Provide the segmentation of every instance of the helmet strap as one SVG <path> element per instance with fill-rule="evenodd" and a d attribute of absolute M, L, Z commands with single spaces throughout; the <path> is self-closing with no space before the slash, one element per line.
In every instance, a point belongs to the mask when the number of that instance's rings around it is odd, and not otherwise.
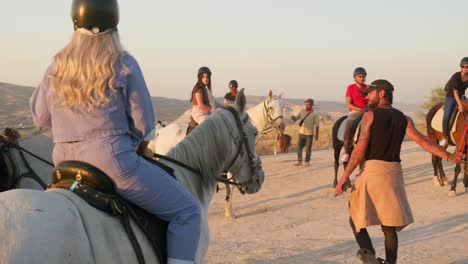
<path fill-rule="evenodd" d="M 117 27 L 112 28 L 101 32 L 99 32 L 99 28 L 95 27 L 94 26 L 91 30 L 84 28 L 77 28 L 74 30 L 78 31 L 78 32 L 86 35 L 97 36 L 113 32 L 113 31 L 117 31 Z"/>

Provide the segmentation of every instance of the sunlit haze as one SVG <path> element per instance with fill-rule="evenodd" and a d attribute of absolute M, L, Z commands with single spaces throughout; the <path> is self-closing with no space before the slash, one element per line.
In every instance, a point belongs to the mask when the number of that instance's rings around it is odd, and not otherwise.
<path fill-rule="evenodd" d="M 228 81 L 235 78 L 248 95 L 266 95 L 269 88 L 282 93 L 288 98 L 304 98 L 311 97 L 317 100 L 344 101 L 346 86 L 353 82 L 352 73 L 355 67 L 362 66 L 368 70 L 368 83 L 377 78 L 386 78 L 395 85 L 395 102 L 422 102 L 433 87 L 444 85 L 453 73 L 459 70 L 459 60 L 468 54 L 468 35 L 466 31 L 466 13 L 468 1 L 403 1 L 399 0 L 387 1 L 371 0 L 361 1 L 313 0 L 301 1 L 250 0 L 230 1 L 217 0 L 177 1 L 121 0 L 120 5 L 120 23 L 118 27 L 122 41 L 127 50 L 136 57 L 139 62 L 152 95 L 182 99 L 188 99 L 196 78 L 196 71 L 201 66 L 208 66 L 213 72 L 213 88 L 215 96 L 221 96 L 228 92 Z M 1 0 L 0 22 L 3 33 L 0 42 L 0 81 L 21 85 L 36 86 L 40 80 L 53 55 L 67 43 L 73 30 L 70 14 L 71 1 L 23 1 Z"/>

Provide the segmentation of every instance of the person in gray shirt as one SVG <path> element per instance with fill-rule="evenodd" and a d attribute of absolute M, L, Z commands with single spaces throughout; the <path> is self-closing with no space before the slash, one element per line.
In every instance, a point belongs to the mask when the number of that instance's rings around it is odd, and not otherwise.
<path fill-rule="evenodd" d="M 305 146 L 306 150 L 305 151 L 306 153 L 304 166 L 310 166 L 311 151 L 312 145 L 312 141 L 314 138 L 317 142 L 319 135 L 319 124 L 320 116 L 313 108 L 314 103 L 313 99 L 308 98 L 305 102 L 305 109 L 301 110 L 297 115 L 292 115 L 291 119 L 295 122 L 299 120 L 299 134 L 297 146 L 297 152 L 298 162 L 294 165 L 298 166 L 302 166 L 302 155 L 303 149 Z"/>

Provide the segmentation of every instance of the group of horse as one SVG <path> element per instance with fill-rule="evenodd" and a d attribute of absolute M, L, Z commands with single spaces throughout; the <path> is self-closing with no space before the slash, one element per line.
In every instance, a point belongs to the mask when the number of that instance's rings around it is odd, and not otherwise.
<path fill-rule="evenodd" d="M 450 185 L 449 196 L 456 196 L 456 189 L 459 175 L 461 171 L 461 164 L 464 163 L 464 176 L 463 181 L 466 193 L 468 190 L 468 171 L 466 151 L 467 138 L 460 138 L 464 136 L 463 131 L 468 122 L 468 101 L 462 101 L 464 111 L 460 112 L 456 110 L 451 114 L 449 125 L 450 134 L 449 139 L 449 144 L 444 147 L 454 146 L 458 149 L 464 149 L 464 159 L 459 162 L 455 165 L 454 177 Z M 444 109 L 443 110 L 444 103 L 439 103 L 430 108 L 426 116 L 426 127 L 427 137 L 432 141 L 438 144 L 444 139 L 442 131 L 442 120 Z M 332 136 L 334 155 L 334 176 L 333 187 L 337 186 L 337 180 L 340 163 L 340 152 L 343 146 L 344 129 L 347 116 L 343 116 L 334 123 L 332 130 Z M 434 173 L 433 180 L 435 186 L 445 186 L 449 184 L 443 168 L 442 159 L 436 155 L 432 155 L 432 164 Z M 352 144 L 350 148 L 351 153 L 358 140 L 360 120 L 357 120 L 351 132 L 351 140 Z M 352 186 L 349 180 L 344 187 L 348 189 Z M 343 167 L 346 168 L 347 162 L 343 162 Z M 462 144 L 462 146 L 457 146 L 457 144 Z"/>
<path fill-rule="evenodd" d="M 51 158 L 53 145 L 50 138 L 41 134 L 24 139 L 18 143 L 7 134 L 0 141 L 0 196 L 0 232 L 2 236 L 0 243 L 0 263 L 13 263 L 132 263 L 137 262 L 164 263 L 149 240 L 136 225 L 134 221 L 126 224 L 136 231 L 129 235 L 127 226 L 122 227 L 120 220 L 91 206 L 71 191 L 62 189 L 49 189 L 45 192 L 39 191 L 50 185 L 52 168 L 47 160 Z M 246 111 L 246 98 L 243 89 L 238 93 L 234 107 L 223 107 L 217 110 L 191 133 L 184 137 L 165 154 L 166 159 L 157 160 L 162 166 L 172 168 L 174 177 L 199 200 L 201 208 L 201 234 L 195 263 L 201 263 L 207 251 L 209 240 L 207 215 L 210 202 L 216 190 L 218 182 L 236 186 L 240 192 L 250 194 L 258 192 L 261 188 L 264 180 L 264 174 L 260 159 L 255 150 L 257 135 L 274 131 L 285 130 L 282 115 L 281 96 L 274 96 L 270 90 L 266 100 Z M 76 182 L 84 181 L 82 176 L 89 171 L 77 171 Z M 54 179 L 63 178 L 56 168 Z M 227 179 L 220 177 L 224 173 L 230 174 Z M 157 141 L 165 133 L 161 129 Z"/>
<path fill-rule="evenodd" d="M 0 262 L 11 263 L 92 263 L 99 262 L 132 263 L 139 259 L 133 243 L 118 219 L 91 206 L 70 191 L 61 189 L 50 189 L 45 192 L 39 191 L 50 184 L 50 177 L 52 169 L 42 157 L 51 158 L 53 145 L 50 138 L 41 134 L 21 140 L 19 144 L 14 141 L 15 135 L 6 133 L 0 142 L 0 232 L 2 236 L 0 243 Z M 226 184 L 225 215 L 230 218 L 235 217 L 232 211 L 232 192 L 229 185 L 235 185 L 241 193 L 256 193 L 261 189 L 264 179 L 264 175 L 260 159 L 256 154 L 255 147 L 261 135 L 273 132 L 279 134 L 276 138 L 280 143 L 282 153 L 286 153 L 292 138 L 284 133 L 283 106 L 281 96 L 274 95 L 271 90 L 263 102 L 246 110 L 246 99 L 243 89 L 238 94 L 234 108 L 227 107 L 216 110 L 211 116 L 191 133 L 185 136 L 187 124 L 171 124 L 160 130 L 155 141 L 153 151 L 179 163 L 173 163 L 164 159 L 157 161 L 165 166 L 173 168 L 175 178 L 199 200 L 202 211 L 201 235 L 197 256 L 197 263 L 201 263 L 206 253 L 209 242 L 209 237 L 207 213 L 209 204 L 217 189 L 217 184 L 222 183 Z M 339 166 L 339 156 L 343 143 L 344 116 L 335 122 L 332 132 L 335 178 L 332 186 L 336 185 Z M 155 263 L 164 263 L 155 252 L 149 240 L 135 227 L 134 237 L 139 243 L 139 247 L 146 262 Z M 428 137 L 437 142 L 442 138 L 441 133 L 432 126 L 432 120 L 442 105 L 438 104 L 429 111 L 427 118 Z M 451 136 L 451 145 L 459 142 L 464 125 L 467 121 L 468 116 L 465 112 L 459 114 L 454 122 L 455 129 Z M 447 185 L 447 179 L 443 171 L 441 160 L 433 155 L 432 162 L 434 169 L 434 182 L 441 186 Z M 455 194 L 457 177 L 461 170 L 459 162 L 455 168 L 455 176 L 451 186 L 451 195 Z M 468 169 L 465 165 L 464 185 L 468 188 Z M 358 131 L 351 142 L 357 143 Z M 40 158 L 33 153 L 41 153 Z M 221 177 L 227 173 L 227 178 Z"/>

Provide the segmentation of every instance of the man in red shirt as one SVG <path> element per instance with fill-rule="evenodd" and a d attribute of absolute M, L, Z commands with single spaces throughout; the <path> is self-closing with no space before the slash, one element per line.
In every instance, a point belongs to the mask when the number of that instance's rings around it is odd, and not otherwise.
<path fill-rule="evenodd" d="M 341 161 L 347 162 L 349 159 L 349 140 L 352 128 L 355 122 L 355 120 L 362 116 L 362 115 L 367 109 L 367 101 L 365 97 L 361 92 L 367 88 L 367 86 L 365 83 L 367 73 L 365 69 L 361 67 L 357 67 L 354 71 L 353 78 L 354 76 L 355 83 L 348 86 L 346 93 L 346 104 L 349 109 L 349 113 L 346 122 L 346 126 L 344 134 L 344 144 L 343 146 L 344 152 L 341 157 Z"/>

